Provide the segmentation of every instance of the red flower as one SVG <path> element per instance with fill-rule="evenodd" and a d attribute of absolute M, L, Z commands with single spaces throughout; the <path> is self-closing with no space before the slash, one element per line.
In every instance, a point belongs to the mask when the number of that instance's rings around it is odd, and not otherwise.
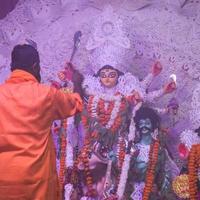
<path fill-rule="evenodd" d="M 183 159 L 186 159 L 188 157 L 189 151 L 187 147 L 183 144 L 181 143 L 178 148 L 180 157 Z"/>

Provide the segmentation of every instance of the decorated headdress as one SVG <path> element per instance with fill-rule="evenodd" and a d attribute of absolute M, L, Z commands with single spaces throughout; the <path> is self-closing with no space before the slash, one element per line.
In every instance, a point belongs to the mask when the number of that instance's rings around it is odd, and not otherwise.
<path fill-rule="evenodd" d="M 114 89 L 113 93 L 118 92 L 124 95 L 132 94 L 130 93 L 134 90 L 139 91 L 141 96 L 144 96 L 144 90 L 141 86 L 137 77 L 133 76 L 132 74 L 128 73 L 124 65 L 127 52 L 130 50 L 130 41 L 123 26 L 122 16 L 119 16 L 114 12 L 112 7 L 110 5 L 106 6 L 101 15 L 97 17 L 92 25 L 91 37 L 89 38 L 85 48 L 91 53 L 89 57 L 91 66 L 95 75 L 104 65 L 109 65 L 120 71 L 125 72 L 124 75 L 119 77 L 117 86 Z M 106 93 L 105 88 L 102 87 L 98 77 L 90 76 L 86 76 L 83 85 L 83 87 L 87 89 L 87 94 Z M 110 95 L 111 90 L 109 90 Z"/>
<path fill-rule="evenodd" d="M 124 71 L 123 63 L 125 56 L 126 52 L 130 47 L 130 41 L 126 35 L 125 30 L 123 30 L 123 25 L 121 17 L 115 14 L 112 7 L 109 5 L 110 6 L 106 6 L 103 12 L 95 21 L 93 25 L 94 29 L 93 28 L 91 36 L 89 39 L 86 45 L 86 50 L 91 51 L 90 58 L 90 62 L 92 66 L 95 73 L 96 73 L 105 65 L 110 65 L 117 69 L 121 71 Z"/>

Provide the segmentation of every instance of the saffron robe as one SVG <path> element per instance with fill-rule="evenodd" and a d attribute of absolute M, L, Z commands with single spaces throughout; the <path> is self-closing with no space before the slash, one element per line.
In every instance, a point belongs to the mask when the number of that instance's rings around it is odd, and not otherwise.
<path fill-rule="evenodd" d="M 53 121 L 57 119 L 63 119 L 73 115 L 77 112 L 82 110 L 82 102 L 80 96 L 77 94 L 68 94 L 54 88 L 40 84 L 31 74 L 22 70 L 16 70 L 12 72 L 11 76 L 4 84 L 0 85 L 0 200 L 56 200 L 60 199 L 59 194 L 58 181 L 56 172 L 55 155 L 55 150 L 51 133 L 51 126 Z"/>

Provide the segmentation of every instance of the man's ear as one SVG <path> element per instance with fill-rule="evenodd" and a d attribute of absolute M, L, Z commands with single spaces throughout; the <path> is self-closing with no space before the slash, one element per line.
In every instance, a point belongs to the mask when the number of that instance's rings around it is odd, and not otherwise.
<path fill-rule="evenodd" d="M 39 62 L 38 64 L 37 62 L 35 63 L 31 66 L 31 72 L 36 78 L 39 82 L 41 81 L 40 68 Z"/>

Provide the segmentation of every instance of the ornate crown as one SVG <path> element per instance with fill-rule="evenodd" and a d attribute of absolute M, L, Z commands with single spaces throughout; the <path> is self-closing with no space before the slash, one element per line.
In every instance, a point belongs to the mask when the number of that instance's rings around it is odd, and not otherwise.
<path fill-rule="evenodd" d="M 106 6 L 102 14 L 96 19 L 95 18 L 95 23 L 93 25 L 93 29 L 92 34 L 88 41 L 86 45 L 86 49 L 90 51 L 91 51 L 90 57 L 90 61 L 95 72 L 96 72 L 100 69 L 105 65 L 110 65 L 122 71 L 124 71 L 123 63 L 127 49 L 131 48 L 130 47 L 130 41 L 126 35 L 122 25 L 123 25 L 121 17 L 115 14 L 112 7 L 110 6 Z"/>

